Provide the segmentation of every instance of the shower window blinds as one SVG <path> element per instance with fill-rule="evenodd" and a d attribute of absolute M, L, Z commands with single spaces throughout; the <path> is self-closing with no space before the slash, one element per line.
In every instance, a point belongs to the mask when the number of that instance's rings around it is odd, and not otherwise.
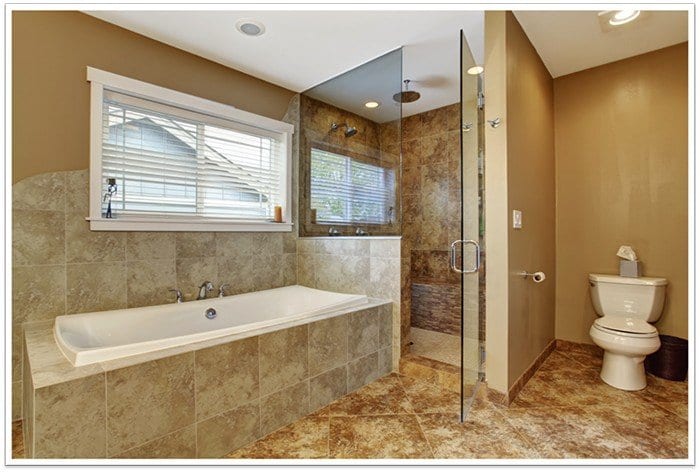
<path fill-rule="evenodd" d="M 253 125 L 151 99 L 106 89 L 102 89 L 99 140 L 99 169 L 91 169 L 92 185 L 99 185 L 99 197 L 95 191 L 91 196 L 97 198 L 106 194 L 108 179 L 116 179 L 117 191 L 111 198 L 112 221 L 105 218 L 105 198 L 100 204 L 100 220 L 111 227 L 92 228 L 124 230 L 148 221 L 147 229 L 241 231 L 262 229 L 250 227 L 236 230 L 236 224 L 271 225 L 275 206 L 286 207 L 289 187 L 288 170 L 287 133 Z M 197 224 L 210 225 L 205 228 L 189 227 Z M 274 228 L 263 231 L 286 230 Z M 96 217 L 91 210 L 91 221 Z"/>
<path fill-rule="evenodd" d="M 317 209 L 317 222 L 322 223 L 337 223 L 390 224 L 393 210 L 394 173 L 391 169 L 357 160 L 350 157 L 315 148 L 311 149 L 311 208 Z"/>

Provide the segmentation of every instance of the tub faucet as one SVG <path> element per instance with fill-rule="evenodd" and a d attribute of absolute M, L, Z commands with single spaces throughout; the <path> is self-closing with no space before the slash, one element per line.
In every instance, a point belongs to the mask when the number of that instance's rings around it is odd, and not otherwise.
<path fill-rule="evenodd" d="M 183 301 L 183 296 L 182 292 L 178 289 L 169 289 L 170 292 L 175 292 L 176 296 L 176 303 L 182 303 Z"/>
<path fill-rule="evenodd" d="M 201 300 L 206 299 L 207 293 L 212 290 L 214 288 L 212 283 L 208 281 L 205 281 L 201 286 L 200 284 L 198 295 L 196 299 Z"/>

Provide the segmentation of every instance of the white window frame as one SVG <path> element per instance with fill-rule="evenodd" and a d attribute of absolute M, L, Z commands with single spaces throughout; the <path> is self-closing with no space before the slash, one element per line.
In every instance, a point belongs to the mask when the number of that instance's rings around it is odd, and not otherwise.
<path fill-rule="evenodd" d="M 292 232 L 293 224 L 291 216 L 292 136 L 294 132 L 294 125 L 241 110 L 234 107 L 101 70 L 87 66 L 87 80 L 91 83 L 90 128 L 90 156 L 89 215 L 86 219 L 90 222 L 90 229 L 97 231 L 205 231 L 238 232 Z M 102 216 L 102 146 L 103 90 L 110 90 L 212 116 L 273 132 L 279 133 L 283 135 L 280 145 L 286 162 L 282 170 L 281 207 L 286 221 L 282 223 L 199 217 L 193 218 L 186 217 L 140 216 L 127 215 L 109 219 Z"/>

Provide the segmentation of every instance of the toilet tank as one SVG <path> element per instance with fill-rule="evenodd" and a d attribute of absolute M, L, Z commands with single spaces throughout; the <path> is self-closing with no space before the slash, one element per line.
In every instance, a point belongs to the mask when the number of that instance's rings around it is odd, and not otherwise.
<path fill-rule="evenodd" d="M 597 314 L 601 316 L 632 316 L 651 323 L 656 322 L 660 317 L 665 303 L 665 289 L 668 282 L 665 278 L 642 277 L 636 278 L 599 274 L 589 274 L 589 280 L 590 290 L 593 306 Z"/>

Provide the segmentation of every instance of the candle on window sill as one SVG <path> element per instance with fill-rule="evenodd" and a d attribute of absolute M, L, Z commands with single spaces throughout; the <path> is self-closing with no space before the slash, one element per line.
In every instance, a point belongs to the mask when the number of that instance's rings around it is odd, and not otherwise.
<path fill-rule="evenodd" d="M 281 223 L 282 221 L 282 207 L 280 206 L 275 206 L 274 209 L 274 221 L 278 223 Z"/>

